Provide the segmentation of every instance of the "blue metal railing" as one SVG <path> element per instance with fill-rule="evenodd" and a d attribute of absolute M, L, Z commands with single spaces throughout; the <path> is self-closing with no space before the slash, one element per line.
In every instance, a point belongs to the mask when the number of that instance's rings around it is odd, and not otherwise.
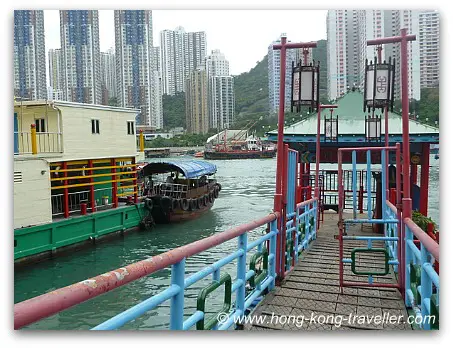
<path fill-rule="evenodd" d="M 186 258 L 172 265 L 170 286 L 156 295 L 119 314 L 94 328 L 91 330 L 110 330 L 117 329 L 147 312 L 157 307 L 166 301 L 171 300 L 170 307 L 170 330 L 188 330 L 201 320 L 206 319 L 206 313 L 198 310 L 184 321 L 184 295 L 187 288 L 209 275 L 213 275 L 213 282 L 218 282 L 221 268 L 237 259 L 237 277 L 232 283 L 231 292 L 236 292 L 236 299 L 234 307 L 223 319 L 221 325 L 215 325 L 213 329 L 225 330 L 231 327 L 238 318 L 246 314 L 246 310 L 250 308 L 256 299 L 266 290 L 272 290 L 275 285 L 275 265 L 277 226 L 277 218 L 269 223 L 269 232 L 249 244 L 247 231 L 237 237 L 238 243 L 237 250 L 209 266 L 185 278 L 185 266 Z M 263 245 L 269 241 L 269 251 L 266 277 L 246 296 L 246 284 L 255 274 L 255 270 L 247 271 L 246 254 L 256 248 L 259 253 L 263 250 Z"/>
<path fill-rule="evenodd" d="M 388 200 L 386 202 L 384 213 L 385 219 L 388 221 L 395 221 L 393 222 L 387 222 L 385 226 L 385 236 L 392 239 L 387 240 L 385 244 L 386 244 L 386 248 L 391 256 L 395 259 L 399 259 L 398 248 L 399 226 L 398 222 L 399 220 L 397 214 L 396 208 Z M 398 265 L 394 265 L 394 271 L 398 274 Z"/>
<path fill-rule="evenodd" d="M 406 269 L 405 276 L 405 281 L 406 307 L 412 308 L 416 316 L 415 323 L 425 330 L 438 329 L 438 322 L 439 318 L 438 314 L 439 306 L 440 288 L 439 275 L 435 270 L 433 266 L 435 260 L 439 261 L 439 245 L 433 240 L 410 219 L 404 219 L 405 239 L 405 265 Z M 419 240 L 419 248 L 414 242 L 414 236 Z M 413 272 L 417 273 L 418 268 L 419 274 L 413 274 Z"/>
<path fill-rule="evenodd" d="M 292 244 L 291 250 L 286 249 L 286 271 L 290 270 L 293 263 L 296 264 L 298 261 L 298 257 L 301 252 L 309 248 L 310 242 L 316 239 L 316 230 L 318 214 L 318 202 L 314 197 L 313 199 L 297 204 L 295 212 L 289 213 L 287 214 L 286 229 L 286 245 Z"/>

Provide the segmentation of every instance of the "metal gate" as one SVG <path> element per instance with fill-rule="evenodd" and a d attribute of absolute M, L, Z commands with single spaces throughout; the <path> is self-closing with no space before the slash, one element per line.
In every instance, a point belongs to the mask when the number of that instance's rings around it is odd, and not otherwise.
<path fill-rule="evenodd" d="M 396 146 L 380 147 L 348 148 L 342 148 L 338 150 L 338 166 L 339 228 L 339 277 L 341 289 L 348 286 L 375 287 L 390 287 L 401 288 L 402 284 L 379 283 L 374 281 L 374 276 L 382 276 L 390 273 L 390 266 L 393 266 L 396 272 L 401 259 L 401 243 L 400 209 L 395 213 L 388 208 L 393 206 L 388 200 L 389 172 L 388 159 L 391 152 L 396 152 L 396 167 L 391 167 L 391 184 L 396 186 L 397 196 L 397 206 L 400 207 L 401 197 L 401 170 L 400 147 L 397 143 Z M 344 214 L 345 202 L 345 181 L 342 168 L 342 153 L 352 151 L 352 218 L 345 218 Z M 357 174 L 357 152 L 366 152 L 367 165 L 365 181 L 365 187 L 367 198 L 367 206 L 366 213 L 360 216 L 360 209 L 358 205 Z M 351 225 L 364 223 L 375 224 L 380 228 L 382 235 L 348 235 L 348 229 Z M 380 152 L 381 162 L 381 172 L 371 172 L 371 151 Z M 383 258 L 383 262 L 380 266 L 375 264 L 367 269 L 369 263 L 364 267 L 365 262 L 359 261 L 364 259 L 364 254 L 376 257 L 379 253 Z M 357 276 L 367 276 L 367 282 L 361 281 L 345 281 L 344 276 L 345 265 L 349 265 L 354 279 L 361 279 Z M 373 175 L 377 181 L 376 203 L 374 213 L 372 210 L 371 197 Z M 345 244 L 352 241 L 356 242 L 350 254 L 345 256 Z M 358 247 L 361 241 L 365 245 Z M 379 242 L 384 245 L 376 247 Z"/>

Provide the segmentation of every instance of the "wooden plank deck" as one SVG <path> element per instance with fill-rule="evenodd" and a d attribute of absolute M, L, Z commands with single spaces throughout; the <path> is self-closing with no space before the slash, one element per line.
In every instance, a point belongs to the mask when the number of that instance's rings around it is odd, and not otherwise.
<path fill-rule="evenodd" d="M 299 262 L 282 284 L 267 295 L 252 314 L 264 318 L 262 323 L 247 324 L 243 326 L 245 330 L 361 330 L 365 329 L 382 330 L 411 330 L 411 326 L 405 321 L 408 315 L 403 301 L 399 292 L 395 289 L 373 288 L 344 288 L 341 295 L 339 285 L 339 242 L 333 236 L 338 233 L 338 215 L 326 212 L 317 238 L 311 245 L 310 249 L 305 251 L 300 255 Z M 348 235 L 374 235 L 369 224 L 358 224 L 348 228 Z M 358 264 L 368 269 L 380 262 L 378 255 L 361 254 Z M 379 315 L 384 317 L 399 316 L 403 318 L 399 324 L 390 323 L 389 320 L 376 320 L 380 322 L 363 323 L 359 318 L 370 317 Z M 345 257 L 350 257 L 350 251 L 356 247 L 366 247 L 366 241 L 345 241 Z M 367 276 L 358 276 L 352 273 L 348 264 L 344 270 L 345 281 L 367 281 Z M 396 283 L 396 276 L 392 273 L 384 276 L 374 277 L 375 282 L 388 283 Z M 383 246 L 382 242 L 373 242 L 373 247 Z"/>

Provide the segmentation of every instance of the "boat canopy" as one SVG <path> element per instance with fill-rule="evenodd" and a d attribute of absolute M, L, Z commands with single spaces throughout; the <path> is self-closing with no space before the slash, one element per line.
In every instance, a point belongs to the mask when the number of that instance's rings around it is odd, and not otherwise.
<path fill-rule="evenodd" d="M 143 176 L 148 176 L 154 174 L 167 173 L 172 171 L 181 173 L 188 179 L 195 178 L 204 175 L 211 175 L 215 173 L 217 169 L 215 165 L 205 161 L 197 160 L 180 160 L 182 161 L 174 160 L 176 161 L 152 162 L 148 164 L 143 168 Z"/>

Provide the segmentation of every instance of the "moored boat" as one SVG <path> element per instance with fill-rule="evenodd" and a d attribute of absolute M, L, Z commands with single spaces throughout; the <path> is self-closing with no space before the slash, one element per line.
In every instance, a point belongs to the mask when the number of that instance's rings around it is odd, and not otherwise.
<path fill-rule="evenodd" d="M 209 138 L 206 143 L 204 154 L 204 159 L 214 160 L 237 159 L 264 158 L 274 158 L 277 152 L 275 146 L 270 142 L 261 139 L 253 135 L 248 135 L 244 130 L 232 131 L 224 130 L 221 135 L 220 133 Z"/>
<path fill-rule="evenodd" d="M 215 165 L 205 161 L 197 160 L 173 160 L 175 161 L 155 162 L 149 163 L 142 169 L 140 173 L 143 196 L 142 197 L 145 203 L 145 208 L 149 210 L 150 215 L 141 223 L 146 226 L 153 223 L 167 223 L 184 221 L 196 218 L 211 208 L 221 189 L 221 185 L 214 178 L 208 178 L 215 174 L 217 169 Z"/>

